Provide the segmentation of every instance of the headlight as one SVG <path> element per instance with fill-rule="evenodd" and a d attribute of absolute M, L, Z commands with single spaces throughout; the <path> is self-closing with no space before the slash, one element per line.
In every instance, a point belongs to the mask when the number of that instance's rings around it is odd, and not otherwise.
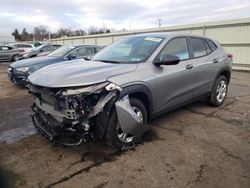
<path fill-rule="evenodd" d="M 23 72 L 28 72 L 29 68 L 30 67 L 19 67 L 15 69 L 18 71 Z"/>
<path fill-rule="evenodd" d="M 67 90 L 62 92 L 62 95 L 67 96 L 71 95 L 75 95 L 83 93 L 94 93 L 99 91 L 97 90 L 100 90 L 105 87 L 105 86 L 109 84 L 109 82 L 106 82 L 102 83 L 93 85 L 80 88 L 76 89 L 67 89 Z"/>
<path fill-rule="evenodd" d="M 75 89 L 68 89 L 62 92 L 62 95 L 67 96 L 71 95 L 75 95 L 83 93 L 97 93 L 101 91 L 105 88 L 108 91 L 114 90 L 116 89 L 121 91 L 122 89 L 121 87 L 113 83 L 107 82 L 103 82 L 105 83 L 96 84 L 89 86 L 84 87 Z"/>
<path fill-rule="evenodd" d="M 105 87 L 107 91 L 115 90 L 116 89 L 120 91 L 123 89 L 119 86 L 113 83 L 110 83 Z"/>

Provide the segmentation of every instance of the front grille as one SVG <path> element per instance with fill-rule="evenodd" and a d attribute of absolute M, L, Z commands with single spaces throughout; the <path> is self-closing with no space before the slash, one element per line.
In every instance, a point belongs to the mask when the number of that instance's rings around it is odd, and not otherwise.
<path fill-rule="evenodd" d="M 54 95 L 58 90 L 50 88 L 43 87 L 30 84 L 29 87 L 30 91 L 35 95 L 41 100 L 46 103 L 52 106 L 56 106 L 57 104 L 56 100 L 54 96 Z"/>

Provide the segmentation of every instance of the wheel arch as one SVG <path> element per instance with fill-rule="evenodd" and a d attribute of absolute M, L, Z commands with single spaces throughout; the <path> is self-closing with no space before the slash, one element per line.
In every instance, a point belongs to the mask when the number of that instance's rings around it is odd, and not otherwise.
<path fill-rule="evenodd" d="M 229 84 L 231 77 L 231 69 L 229 67 L 225 67 L 221 69 L 218 73 L 216 77 L 216 80 L 219 76 L 223 76 L 222 75 L 226 77 Z"/>
<path fill-rule="evenodd" d="M 153 98 L 150 89 L 146 86 L 142 84 L 134 84 L 129 86 L 123 87 L 122 91 L 119 94 L 119 96 L 115 97 L 108 102 L 104 107 L 104 111 L 96 116 L 95 121 L 95 135 L 97 139 L 101 139 L 105 135 L 108 124 L 109 116 L 115 108 L 115 102 L 120 99 L 126 96 L 132 97 L 138 99 L 144 104 L 147 111 L 148 119 L 149 119 L 153 111 Z"/>
<path fill-rule="evenodd" d="M 150 118 L 150 117 L 153 112 L 153 99 L 151 91 L 148 87 L 148 86 L 141 84 L 134 84 L 136 85 L 132 85 L 124 87 L 120 94 L 120 98 L 122 98 L 127 95 L 130 97 L 135 98 L 139 100 L 145 105 L 147 112 L 148 117 Z"/>

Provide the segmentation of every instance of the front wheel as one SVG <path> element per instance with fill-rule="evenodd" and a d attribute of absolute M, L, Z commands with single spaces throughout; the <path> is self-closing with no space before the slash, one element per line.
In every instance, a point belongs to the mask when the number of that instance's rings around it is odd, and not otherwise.
<path fill-rule="evenodd" d="M 12 58 L 13 61 L 19 61 L 20 57 L 19 59 L 19 55 L 14 55 Z"/>
<path fill-rule="evenodd" d="M 224 102 L 226 98 L 228 89 L 228 81 L 225 76 L 221 75 L 223 76 L 221 76 L 216 80 L 214 85 L 213 88 L 211 95 L 209 98 L 209 102 L 211 106 L 217 107 L 222 105 Z"/>
<path fill-rule="evenodd" d="M 118 121 L 117 116 L 116 110 L 113 110 L 111 113 L 110 117 L 106 134 L 106 136 L 108 140 L 112 146 L 119 150 L 123 150 L 128 148 L 134 145 L 136 139 L 134 135 L 128 134 L 124 132 L 123 131 Z M 130 100 L 130 104 L 136 115 L 140 118 L 144 125 L 147 123 L 147 111 L 144 105 L 140 100 L 133 98 L 131 99 Z"/>

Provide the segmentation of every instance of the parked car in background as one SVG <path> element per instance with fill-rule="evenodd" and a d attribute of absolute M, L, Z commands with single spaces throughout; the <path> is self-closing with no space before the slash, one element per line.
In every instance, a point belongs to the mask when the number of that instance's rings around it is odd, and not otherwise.
<path fill-rule="evenodd" d="M 20 56 L 20 53 L 19 49 L 15 48 L 11 46 L 0 46 L 0 60 L 3 61 L 18 61 Z"/>
<path fill-rule="evenodd" d="M 74 59 L 82 59 L 86 58 L 89 59 L 96 53 L 101 50 L 102 47 L 97 46 L 93 45 L 77 45 L 73 46 L 63 46 L 45 56 L 21 60 L 15 63 L 13 63 L 9 66 L 8 73 L 10 80 L 15 83 L 24 85 L 27 84 L 27 78 L 30 74 L 43 67 L 52 64 L 66 61 Z"/>
<path fill-rule="evenodd" d="M 49 50 L 48 52 L 44 52 L 37 55 L 37 57 L 46 56 L 50 53 L 51 53 Z"/>
<path fill-rule="evenodd" d="M 33 48 L 26 53 L 23 54 L 21 58 L 25 58 L 23 59 L 28 58 L 35 57 L 41 53 L 47 52 L 51 52 L 59 48 L 60 46 L 61 48 L 61 45 L 53 44 L 46 44 Z"/>
<path fill-rule="evenodd" d="M 107 47 L 93 57 L 91 61 L 84 63 L 77 60 L 73 63 L 63 63 L 44 67 L 28 77 L 30 93 L 34 95 L 35 99 L 32 108 L 34 112 L 32 116 L 34 125 L 50 140 L 63 145 L 78 145 L 89 137 L 97 139 L 107 138 L 109 143 L 119 150 L 129 149 L 139 142 L 143 134 L 148 128 L 147 122 L 149 119 L 176 108 L 200 99 L 205 99 L 214 107 L 222 105 L 226 98 L 231 75 L 232 55 L 225 51 L 217 41 L 205 37 L 175 33 L 152 33 L 126 37 Z"/>
<path fill-rule="evenodd" d="M 19 49 L 20 53 L 21 57 L 22 56 L 26 53 L 28 53 L 28 51 L 32 49 L 33 47 L 34 49 L 34 45 L 33 44 L 21 43 L 16 43 L 9 45 L 11 46 Z"/>

